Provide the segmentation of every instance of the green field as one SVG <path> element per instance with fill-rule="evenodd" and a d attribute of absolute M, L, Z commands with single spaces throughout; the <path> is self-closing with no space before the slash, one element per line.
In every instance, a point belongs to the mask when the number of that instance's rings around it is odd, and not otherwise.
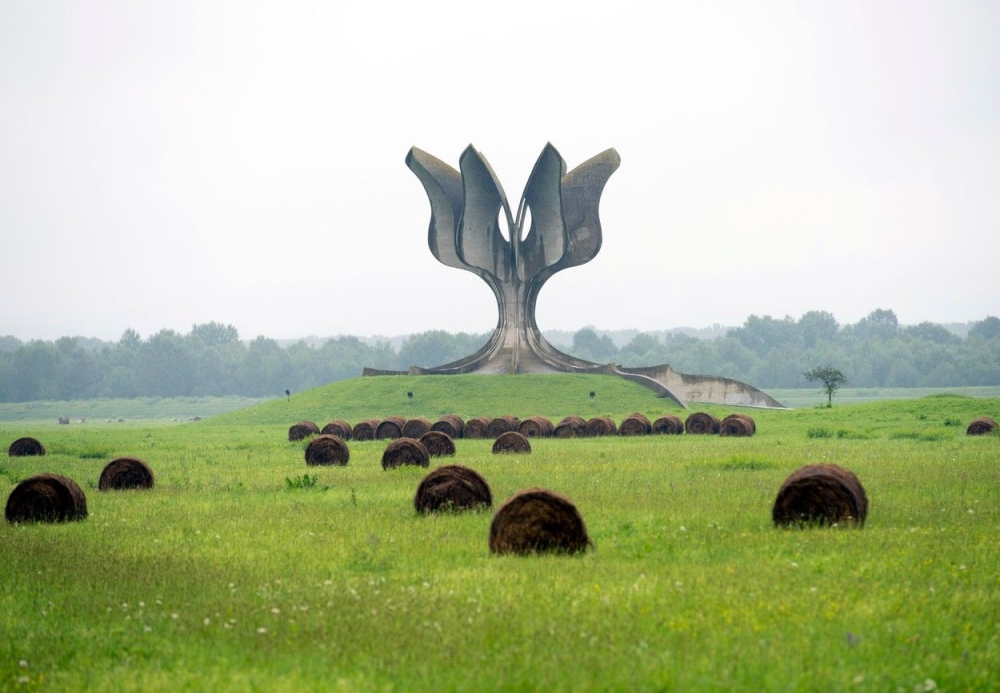
<path fill-rule="evenodd" d="M 0 445 L 29 434 L 46 444 L 46 457 L 0 459 L 0 490 L 6 498 L 17 481 L 41 470 L 69 475 L 86 491 L 90 517 L 74 524 L 0 525 L 0 690 L 575 691 L 973 691 L 996 690 L 1000 656 L 1000 436 L 966 437 L 965 425 L 978 415 L 1000 418 L 1000 399 L 946 395 L 788 410 L 750 410 L 759 431 L 752 439 L 705 436 L 533 440 L 531 455 L 493 456 L 490 441 L 458 440 L 455 462 L 474 467 L 488 480 L 497 504 L 521 488 L 543 485 L 571 497 L 585 519 L 595 549 L 581 556 L 496 557 L 487 548 L 491 511 L 419 517 L 411 503 L 424 469 L 381 470 L 382 442 L 350 442 L 350 465 L 340 468 L 305 467 L 302 442 L 287 442 L 287 428 L 297 421 L 403 416 L 543 414 L 549 417 L 684 413 L 635 384 L 599 376 L 423 377 L 354 379 L 193 422 L 1 422 Z M 864 528 L 778 530 L 769 521 L 778 486 L 794 469 L 812 462 L 834 462 L 854 471 L 866 488 L 871 508 Z M 155 470 L 157 486 L 149 491 L 99 493 L 95 487 L 102 467 L 119 454 L 141 457 Z M 737 408 L 699 407 L 720 416 Z"/>

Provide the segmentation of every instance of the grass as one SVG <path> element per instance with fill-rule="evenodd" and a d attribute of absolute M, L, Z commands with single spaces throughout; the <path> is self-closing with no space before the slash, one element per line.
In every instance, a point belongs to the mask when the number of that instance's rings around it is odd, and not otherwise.
<path fill-rule="evenodd" d="M 300 419 L 361 418 L 399 413 L 435 417 L 443 413 L 582 415 L 679 412 L 629 382 L 622 390 L 569 377 L 435 377 L 350 380 L 195 423 L 72 425 L 3 423 L 0 442 L 31 434 L 47 445 L 44 458 L 0 458 L 0 491 L 6 496 L 18 479 L 42 470 L 71 475 L 87 493 L 90 516 L 84 523 L 0 527 L 0 690 L 400 690 L 810 690 L 841 691 L 990 690 L 1000 658 L 1000 548 L 1000 436 L 965 437 L 963 425 L 979 414 L 998 418 L 1000 400 L 947 396 L 786 411 L 752 411 L 759 433 L 748 439 L 690 436 L 533 441 L 531 456 L 492 456 L 489 441 L 458 440 L 455 460 L 483 473 L 498 503 L 525 486 L 541 485 L 569 495 L 583 514 L 596 549 L 580 557 L 494 557 L 487 548 L 490 511 L 422 517 L 413 512 L 412 496 L 425 469 L 381 470 L 383 442 L 353 443 L 347 467 L 305 467 L 305 443 L 286 441 L 287 426 Z M 857 473 L 872 503 L 864 529 L 775 530 L 769 508 L 784 477 L 808 462 L 835 462 Z M 104 463 L 125 453 L 147 460 L 157 477 L 152 491 L 99 493 L 95 485 Z M 734 408 L 705 407 L 718 416 Z"/>

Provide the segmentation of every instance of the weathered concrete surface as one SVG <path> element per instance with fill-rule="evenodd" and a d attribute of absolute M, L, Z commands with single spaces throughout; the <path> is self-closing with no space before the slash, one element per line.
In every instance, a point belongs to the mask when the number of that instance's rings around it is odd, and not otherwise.
<path fill-rule="evenodd" d="M 687 401 L 749 406 L 782 406 L 754 387 L 731 379 L 679 374 L 667 365 L 638 369 L 591 363 L 563 353 L 544 340 L 534 318 L 537 296 L 545 282 L 559 271 L 591 261 L 601 248 L 602 233 L 598 212 L 602 191 L 621 161 L 615 149 L 606 150 L 567 173 L 565 161 L 551 144 L 546 144 L 534 167 L 514 215 L 502 188 L 487 160 L 470 145 L 461 156 L 458 170 L 414 146 L 407 155 L 406 164 L 422 183 L 432 208 L 427 242 L 433 255 L 445 265 L 472 272 L 484 280 L 495 294 L 499 316 L 497 326 L 486 344 L 474 354 L 455 362 L 430 368 L 410 367 L 408 374 L 445 374 L 468 373 L 499 374 L 576 372 L 612 375 L 636 381 L 685 407 Z M 363 375 L 387 375 L 401 372 L 365 368 Z M 498 222 L 502 213 L 511 237 L 505 238 Z M 531 228 L 524 227 L 530 209 Z"/>

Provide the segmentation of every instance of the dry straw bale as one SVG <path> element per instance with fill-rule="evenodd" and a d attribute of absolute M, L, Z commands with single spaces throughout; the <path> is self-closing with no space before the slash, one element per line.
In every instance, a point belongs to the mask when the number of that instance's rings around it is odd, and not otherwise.
<path fill-rule="evenodd" d="M 393 469 L 405 465 L 425 467 L 429 467 L 429 453 L 426 447 L 418 440 L 403 437 L 392 440 L 386 448 L 382 457 L 382 466 L 384 470 Z"/>
<path fill-rule="evenodd" d="M 392 415 L 387 417 L 377 425 L 375 433 L 376 440 L 389 440 L 403 437 L 403 428 L 406 423 L 405 418 L 397 415 Z"/>
<path fill-rule="evenodd" d="M 321 434 L 326 434 L 335 435 L 346 441 L 352 437 L 352 428 L 348 422 L 339 419 L 337 420 L 333 420 L 326 424 L 321 430 Z"/>
<path fill-rule="evenodd" d="M 652 426 L 648 418 L 645 415 L 635 412 L 625 417 L 619 426 L 618 433 L 621 436 L 639 436 L 651 434 Z"/>
<path fill-rule="evenodd" d="M 30 437 L 21 437 L 12 442 L 8 449 L 8 455 L 12 457 L 23 456 L 40 456 L 45 455 L 45 449 L 41 442 L 34 438 Z"/>
<path fill-rule="evenodd" d="M 78 485 L 71 479 L 60 475 L 43 473 L 28 478 L 22 481 L 11 491 L 6 504 L 5 515 L 8 522 L 17 523 L 36 521 L 51 522 L 59 522 L 81 520 L 87 517 L 87 508 L 85 495 Z"/>
<path fill-rule="evenodd" d="M 482 439 L 487 437 L 487 430 L 491 421 L 488 417 L 472 417 L 465 424 L 463 437 L 473 439 Z"/>
<path fill-rule="evenodd" d="M 516 431 L 508 431 L 498 436 L 492 447 L 492 452 L 495 454 L 510 453 L 515 454 L 531 454 L 531 446 L 528 438 Z"/>
<path fill-rule="evenodd" d="M 432 423 L 428 419 L 421 417 L 416 417 L 406 421 L 402 429 L 402 436 L 406 437 L 418 439 L 426 433 L 431 430 Z"/>
<path fill-rule="evenodd" d="M 132 457 L 119 457 L 108 463 L 101 472 L 98 485 L 100 491 L 116 490 L 149 489 L 154 486 L 154 476 L 150 467 L 142 460 Z"/>
<path fill-rule="evenodd" d="M 504 415 L 491 420 L 487 428 L 487 437 L 495 439 L 504 433 L 512 431 L 517 431 L 520 424 L 520 419 L 512 415 Z"/>
<path fill-rule="evenodd" d="M 816 464 L 802 467 L 791 474 L 780 487 L 772 511 L 772 521 L 777 525 L 855 523 L 862 525 L 867 517 L 868 501 L 860 480 L 851 472 L 835 464 Z"/>
<path fill-rule="evenodd" d="M 370 441 L 375 439 L 375 433 L 380 421 L 376 419 L 367 419 L 355 424 L 352 430 L 352 439 L 359 441 Z"/>
<path fill-rule="evenodd" d="M 594 416 L 586 422 L 583 434 L 587 437 L 598 437 L 610 435 L 617 435 L 618 429 L 614 422 L 610 417 L 604 416 Z"/>
<path fill-rule="evenodd" d="M 431 430 L 422 435 L 419 439 L 428 451 L 428 453 L 431 457 L 450 456 L 454 456 L 456 451 L 452 438 L 445 433 Z"/>
<path fill-rule="evenodd" d="M 981 416 L 973 420 L 968 426 L 966 431 L 967 435 L 982 435 L 989 434 L 998 429 L 998 423 L 993 419 L 987 416 Z"/>
<path fill-rule="evenodd" d="M 304 420 L 293 425 L 289 428 L 288 435 L 288 439 L 290 442 L 302 440 L 312 435 L 316 435 L 320 433 L 319 427 L 313 421 Z"/>
<path fill-rule="evenodd" d="M 461 438 L 464 432 L 465 424 L 464 420 L 459 416 L 455 414 L 444 414 L 431 426 L 431 430 L 444 433 L 454 440 Z"/>
<path fill-rule="evenodd" d="M 684 433 L 684 424 L 678 416 L 668 414 L 657 418 L 652 424 L 652 433 L 657 434 L 676 435 Z"/>
<path fill-rule="evenodd" d="M 442 510 L 464 510 L 492 506 L 492 494 L 489 486 L 483 477 L 473 469 L 460 465 L 446 465 L 437 468 L 426 475 L 418 486 L 414 499 L 414 506 L 418 513 L 427 513 Z"/>
<path fill-rule="evenodd" d="M 554 429 L 552 422 L 548 418 L 541 416 L 532 416 L 520 422 L 517 431 L 526 437 L 533 438 L 551 437 Z"/>
<path fill-rule="evenodd" d="M 685 422 L 685 431 L 689 434 L 719 434 L 721 427 L 721 421 L 714 416 L 705 412 L 694 412 L 688 416 Z"/>
<path fill-rule="evenodd" d="M 315 438 L 307 445 L 304 455 L 306 464 L 310 466 L 346 466 L 349 461 L 349 448 L 341 437 L 331 434 L 321 434 Z"/>
<path fill-rule="evenodd" d="M 734 413 L 726 416 L 721 420 L 719 435 L 724 436 L 751 436 L 755 434 L 756 429 L 754 420 L 748 415 L 740 413 Z"/>
<path fill-rule="evenodd" d="M 553 437 L 562 438 L 569 438 L 583 436 L 586 424 L 585 420 L 578 416 L 574 415 L 569 415 L 560 420 L 553 429 Z"/>
<path fill-rule="evenodd" d="M 63 425 L 67 425 L 71 422 L 69 418 L 64 416 L 60 416 L 59 418 L 58 416 L 58 423 Z"/>
<path fill-rule="evenodd" d="M 565 496 L 543 488 L 531 488 L 517 493 L 505 501 L 496 512 L 491 523 L 489 535 L 489 546 L 492 553 L 522 555 L 549 552 L 570 554 L 584 551 L 593 545 L 588 535 L 584 521 L 574 504 Z"/>

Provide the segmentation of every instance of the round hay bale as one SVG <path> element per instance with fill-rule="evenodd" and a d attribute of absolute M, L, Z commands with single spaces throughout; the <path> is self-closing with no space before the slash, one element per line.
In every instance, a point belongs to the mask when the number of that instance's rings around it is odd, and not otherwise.
<path fill-rule="evenodd" d="M 993 419 L 987 416 L 981 416 L 973 420 L 968 426 L 966 431 L 967 435 L 984 435 L 989 434 L 998 429 L 998 423 Z"/>
<path fill-rule="evenodd" d="M 444 414 L 431 426 L 431 430 L 441 432 L 447 435 L 453 440 L 460 439 L 463 435 L 465 424 L 464 420 L 456 414 Z"/>
<path fill-rule="evenodd" d="M 489 545 L 492 553 L 523 555 L 548 552 L 572 554 L 584 551 L 593 545 L 588 535 L 584 521 L 574 504 L 563 495 L 541 488 L 531 488 L 517 493 L 505 501 L 496 512 L 491 523 L 489 535 Z"/>
<path fill-rule="evenodd" d="M 332 420 L 323 427 L 320 432 L 322 434 L 336 435 L 345 441 L 350 439 L 352 436 L 352 428 L 349 423 L 343 420 Z"/>
<path fill-rule="evenodd" d="M 654 434 L 679 435 L 684 433 L 684 424 L 678 416 L 668 414 L 658 418 L 651 424 L 651 432 Z"/>
<path fill-rule="evenodd" d="M 406 421 L 402 429 L 402 436 L 406 437 L 418 439 L 426 433 L 431 430 L 431 423 L 428 419 L 421 417 L 416 417 Z"/>
<path fill-rule="evenodd" d="M 391 440 L 403 437 L 403 431 L 406 421 L 403 417 L 397 415 L 393 415 L 386 418 L 378 424 L 375 433 L 376 440 Z"/>
<path fill-rule="evenodd" d="M 309 442 L 304 453 L 305 461 L 308 466 L 344 466 L 348 464 L 349 458 L 349 450 L 347 445 L 341 437 L 331 434 L 321 434 Z"/>
<path fill-rule="evenodd" d="M 433 457 L 448 456 L 454 456 L 456 451 L 453 440 L 446 433 L 431 430 L 422 435 L 419 439 L 428 451 L 429 456 Z"/>
<path fill-rule="evenodd" d="M 509 453 L 514 454 L 531 454 L 531 446 L 528 438 L 516 431 L 508 431 L 498 436 L 492 447 L 492 452 L 495 454 Z"/>
<path fill-rule="evenodd" d="M 650 434 L 652 430 L 652 426 L 648 418 L 645 415 L 635 412 L 625 417 L 619 426 L 618 431 L 618 436 L 641 436 Z"/>
<path fill-rule="evenodd" d="M 312 435 L 320 434 L 319 428 L 313 421 L 304 420 L 293 425 L 289 428 L 288 435 L 288 440 L 291 442 L 302 440 Z"/>
<path fill-rule="evenodd" d="M 376 419 L 367 419 L 355 424 L 352 430 L 352 439 L 359 441 L 370 441 L 375 439 L 375 433 L 380 421 Z"/>
<path fill-rule="evenodd" d="M 85 494 L 74 481 L 66 477 L 54 474 L 43 473 L 28 478 L 22 481 L 11 491 L 6 504 L 5 515 L 8 522 L 17 523 L 38 521 L 45 522 L 59 522 L 81 520 L 87 517 L 87 508 Z"/>
<path fill-rule="evenodd" d="M 58 423 L 62 425 L 67 425 L 71 422 L 69 418 L 64 416 L 60 416 L 59 418 L 58 416 Z"/>
<path fill-rule="evenodd" d="M 585 425 L 583 435 L 587 437 L 598 437 L 610 435 L 617 435 L 618 429 L 614 422 L 610 417 L 604 416 L 595 416 L 588 420 Z"/>
<path fill-rule="evenodd" d="M 512 415 L 504 415 L 491 420 L 487 428 L 487 437 L 495 439 L 504 433 L 513 431 L 517 431 L 521 421 L 516 417 Z"/>
<path fill-rule="evenodd" d="M 492 506 L 492 493 L 485 479 L 473 469 L 459 465 L 444 465 L 428 473 L 419 484 L 414 499 L 414 506 L 418 513 L 426 513 L 444 510 L 465 510 Z"/>
<path fill-rule="evenodd" d="M 473 417 L 466 422 L 464 428 L 463 437 L 471 439 L 483 439 L 487 437 L 487 430 L 491 421 L 488 417 Z"/>
<path fill-rule="evenodd" d="M 103 469 L 99 478 L 98 488 L 100 491 L 142 489 L 151 489 L 154 485 L 154 475 L 149 466 L 142 460 L 131 457 L 119 457 L 108 463 Z"/>
<path fill-rule="evenodd" d="M 583 436 L 586 424 L 585 420 L 578 416 L 574 415 L 569 415 L 560 420 L 553 429 L 553 437 L 562 438 L 570 438 Z"/>
<path fill-rule="evenodd" d="M 23 456 L 41 456 L 45 455 L 45 448 L 37 439 L 30 437 L 21 437 L 12 442 L 8 449 L 8 455 L 12 457 Z"/>
<path fill-rule="evenodd" d="M 551 437 L 554 429 L 552 422 L 548 418 L 541 416 L 532 416 L 520 422 L 517 431 L 528 438 L 536 438 Z"/>
<path fill-rule="evenodd" d="M 418 440 L 400 437 L 389 443 L 382 456 L 382 466 L 384 470 L 393 469 L 406 465 L 425 467 L 429 467 L 429 453 L 426 447 Z"/>
<path fill-rule="evenodd" d="M 712 415 L 704 412 L 694 412 L 688 416 L 685 422 L 685 431 L 689 434 L 710 434 L 714 435 L 719 433 L 721 429 L 721 421 Z"/>
<path fill-rule="evenodd" d="M 726 415 L 721 421 L 719 435 L 722 436 L 751 436 L 755 434 L 756 429 L 754 420 L 750 416 L 740 413 Z"/>
<path fill-rule="evenodd" d="M 772 519 L 775 525 L 786 525 L 856 523 L 861 526 L 867 517 L 868 501 L 863 486 L 853 473 L 837 465 L 831 464 L 816 464 L 802 467 L 791 474 L 780 488 L 772 510 Z"/>

